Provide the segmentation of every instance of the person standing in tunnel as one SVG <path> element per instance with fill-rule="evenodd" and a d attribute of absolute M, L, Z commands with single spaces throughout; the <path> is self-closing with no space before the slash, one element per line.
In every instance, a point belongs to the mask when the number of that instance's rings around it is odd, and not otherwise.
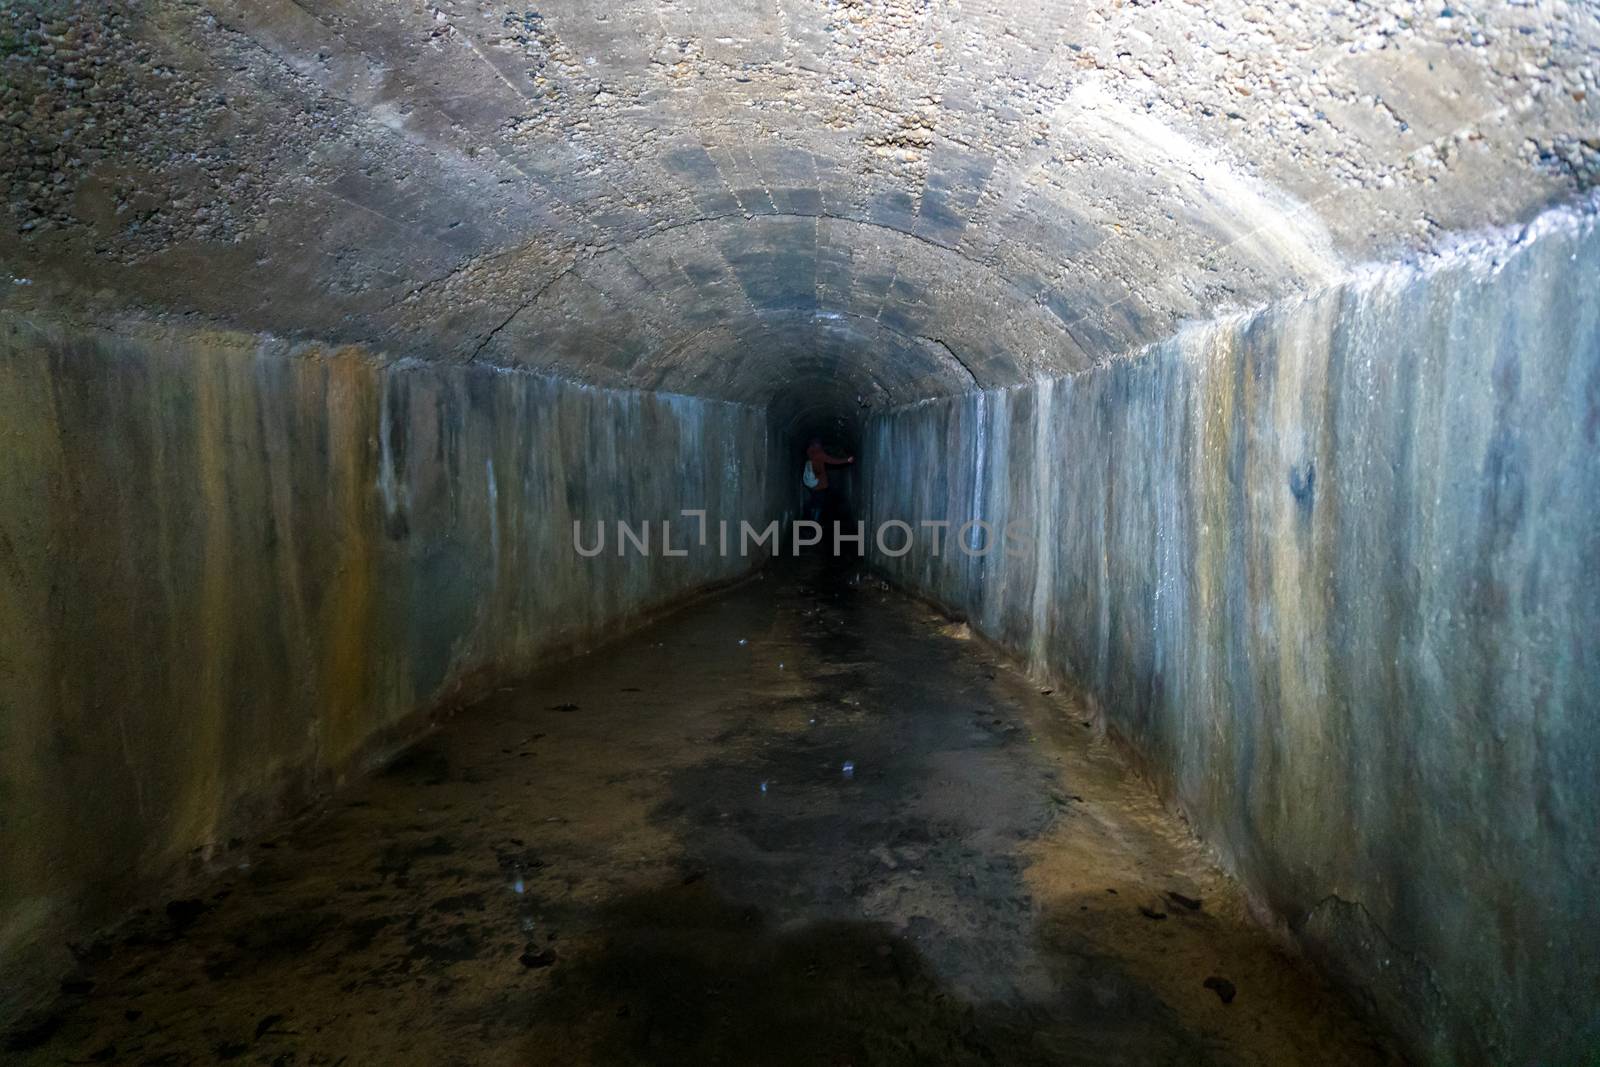
<path fill-rule="evenodd" d="M 820 438 L 813 437 L 806 448 L 807 461 L 803 474 L 803 482 L 807 489 L 806 518 L 821 525 L 829 512 L 829 482 L 827 470 L 829 466 L 843 466 L 855 463 L 855 456 L 836 457 L 826 451 Z"/>

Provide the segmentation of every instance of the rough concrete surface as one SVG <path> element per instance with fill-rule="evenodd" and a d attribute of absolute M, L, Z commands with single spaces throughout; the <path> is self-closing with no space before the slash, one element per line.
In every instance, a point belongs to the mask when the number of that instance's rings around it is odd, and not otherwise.
<path fill-rule="evenodd" d="M 792 562 L 607 649 L 498 692 L 311 817 L 228 851 L 226 872 L 194 895 L 151 910 L 87 951 L 61 1002 L 10 1036 L 17 1063 L 110 1060 L 127 1063 L 638 1064 L 1379 1064 L 1394 1062 L 1339 996 L 1249 920 L 1237 890 L 1062 698 L 1044 698 L 1026 677 L 919 605 L 811 559 Z"/>
<path fill-rule="evenodd" d="M 1584 1063 L 1600 1045 L 1600 905 L 1594 891 L 1600 848 L 1594 813 L 1600 805 L 1600 571 L 1600 312 L 1591 285 L 1600 272 L 1600 238 L 1593 213 L 1554 212 L 1519 234 L 1490 236 L 1422 267 L 1375 270 L 1305 300 L 1194 330 L 1106 370 L 1037 385 L 924 403 L 874 420 L 863 466 L 872 517 L 979 517 L 1038 540 L 1027 556 L 932 556 L 927 538 L 908 556 L 878 560 L 896 579 L 960 611 L 1044 673 L 1083 684 L 1102 716 L 1252 890 L 1432 1063 Z"/>
<path fill-rule="evenodd" d="M 571 564 L 570 518 L 663 519 L 690 505 L 735 522 L 794 513 L 800 440 L 817 431 L 869 458 L 843 495 L 879 515 L 1020 518 L 1039 546 L 1024 566 L 905 559 L 885 566 L 1086 697 L 1257 898 L 1428 1062 L 1581 1060 L 1600 1046 L 1596 836 L 1597 400 L 1593 199 L 1600 172 L 1600 6 L 1588 0 L 1339 0 L 549 0 L 25 0 L 0 6 L 0 959 L 63 961 L 63 937 L 135 902 L 163 872 L 207 869 L 232 838 L 327 781 L 371 765 L 434 709 L 593 641 L 747 565 L 703 554 Z"/>
<path fill-rule="evenodd" d="M 1455 230 L 1519 220 L 1592 184 L 1600 170 L 1600 8 L 1580 2 L 1143 3 L 875 0 L 486 2 L 361 0 L 43 0 L 0 8 L 5 184 L 11 225 L 0 239 L 0 268 L 29 281 L 2 299 L 199 315 L 312 340 L 355 341 L 397 354 L 545 367 L 601 384 L 667 388 L 794 407 L 820 390 L 835 408 L 892 403 L 1078 368 L 1168 336 L 1180 322 L 1317 288 L 1352 263 L 1426 245 Z"/>
<path fill-rule="evenodd" d="M 493 369 L 382 363 L 366 351 L 297 347 L 232 335 L 142 329 L 120 334 L 12 318 L 0 323 L 0 416 L 6 429 L 0 466 L 0 678 L 0 966 L 64 959 L 62 936 L 115 915 L 177 869 L 203 866 L 237 834 L 377 752 L 387 731 L 415 731 L 407 718 L 591 642 L 700 587 L 739 576 L 755 563 L 687 544 L 688 557 L 578 557 L 572 550 L 571 521 L 656 520 L 676 515 L 686 487 L 713 512 L 756 519 L 767 512 L 765 412 L 716 401 L 606 391 Z"/>

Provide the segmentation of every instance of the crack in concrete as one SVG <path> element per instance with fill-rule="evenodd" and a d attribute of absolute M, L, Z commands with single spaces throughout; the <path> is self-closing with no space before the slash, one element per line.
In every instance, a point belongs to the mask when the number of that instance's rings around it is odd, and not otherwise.
<path fill-rule="evenodd" d="M 485 347 L 514 320 L 539 300 L 549 288 L 570 274 L 575 273 L 575 265 L 570 265 L 553 276 L 516 307 L 502 320 L 478 341 L 464 362 L 468 364 L 473 364 Z"/>
<path fill-rule="evenodd" d="M 952 346 L 941 338 L 922 336 L 918 336 L 917 340 L 940 349 L 965 372 L 973 387 L 979 389 L 983 388 L 977 376 L 968 363 L 955 350 Z"/>
<path fill-rule="evenodd" d="M 1303 934 L 1319 913 L 1332 906 L 1357 912 L 1361 916 L 1364 926 L 1374 932 L 1382 941 L 1390 955 L 1405 959 L 1427 981 L 1430 993 L 1436 1004 L 1444 1003 L 1444 996 L 1434 970 L 1420 954 L 1405 948 L 1395 940 L 1362 901 L 1346 898 L 1336 893 L 1329 893 L 1307 909 L 1300 923 L 1293 926 L 1297 933 Z"/>

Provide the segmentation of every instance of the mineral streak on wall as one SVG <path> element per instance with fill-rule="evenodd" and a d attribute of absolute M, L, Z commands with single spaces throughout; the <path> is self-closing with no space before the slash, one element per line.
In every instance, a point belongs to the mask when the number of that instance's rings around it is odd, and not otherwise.
<path fill-rule="evenodd" d="M 865 468 L 874 518 L 986 518 L 1037 540 L 1027 558 L 931 558 L 926 537 L 909 556 L 877 560 L 902 582 L 968 614 L 974 625 L 1025 655 L 1041 676 L 1080 679 L 1103 718 L 1260 899 L 1433 1063 L 1584 1063 L 1600 1043 L 1600 624 L 1600 364 L 1600 239 L 1592 213 L 1549 212 L 1516 237 L 1484 238 L 1422 266 L 1377 269 L 1307 298 L 1189 330 L 1133 359 L 1070 378 L 900 408 L 870 423 Z"/>
<path fill-rule="evenodd" d="M 571 523 L 656 521 L 697 505 L 735 521 L 768 512 L 765 411 L 732 403 L 589 388 L 487 367 L 383 362 L 361 348 L 326 350 L 231 334 L 143 328 L 113 333 L 12 317 L 0 321 L 0 501 L 0 967 L 19 961 L 43 934 L 107 917 L 140 896 L 139 884 L 162 876 L 414 730 L 418 713 L 588 643 L 702 586 L 738 577 L 755 559 L 723 558 L 677 531 L 687 558 L 652 555 L 577 557 Z"/>

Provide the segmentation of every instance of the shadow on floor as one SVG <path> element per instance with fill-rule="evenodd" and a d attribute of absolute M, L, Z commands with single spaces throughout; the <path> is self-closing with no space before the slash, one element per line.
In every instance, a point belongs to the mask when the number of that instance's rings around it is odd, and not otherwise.
<path fill-rule="evenodd" d="M 1208 1064 L 1383 1063 L 1386 1055 L 1327 984 L 1250 923 L 1242 897 L 1135 778 L 1096 744 L 1076 713 L 922 606 L 887 592 L 858 568 L 801 559 L 589 656 L 505 689 L 304 819 L 227 852 L 226 869 L 192 898 L 149 909 L 89 948 L 52 1009 L 0 1039 L 7 1063 L 258 1064 L 286 1067 L 524 1064 Z"/>
<path fill-rule="evenodd" d="M 800 1065 L 965 1064 L 1140 1064 L 1213 1062 L 1207 1050 L 1180 1032 L 1157 996 L 1105 956 L 1074 960 L 1072 1013 L 1086 1024 L 1076 1032 L 1052 1009 L 968 1004 L 944 987 L 919 949 L 885 923 L 828 921 L 788 930 L 773 928 L 758 909 L 733 904 L 715 893 L 702 878 L 617 900 L 604 910 L 604 940 L 554 973 L 524 1046 L 529 1062 L 631 1064 L 695 1063 Z"/>

